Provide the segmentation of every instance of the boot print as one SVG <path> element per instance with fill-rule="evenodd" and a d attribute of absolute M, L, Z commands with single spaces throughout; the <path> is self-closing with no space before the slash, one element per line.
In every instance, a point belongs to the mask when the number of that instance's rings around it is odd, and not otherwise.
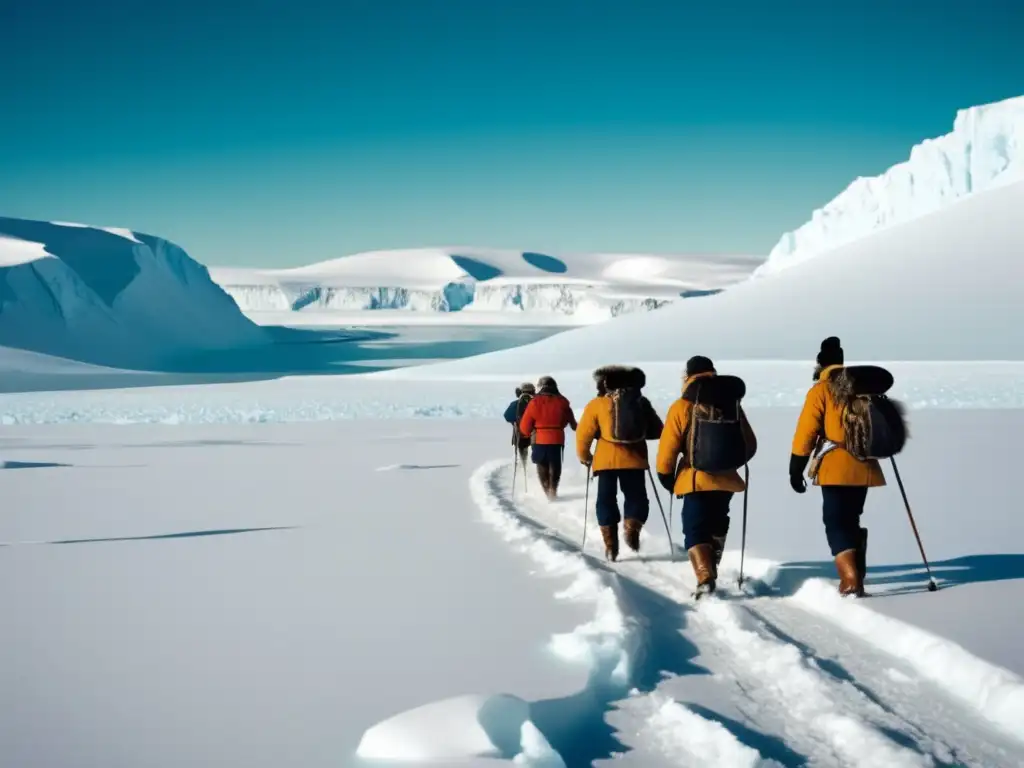
<path fill-rule="evenodd" d="M 619 550 L 618 529 L 617 524 L 606 526 L 600 526 L 600 530 L 604 541 L 607 559 L 613 562 L 617 560 Z"/>

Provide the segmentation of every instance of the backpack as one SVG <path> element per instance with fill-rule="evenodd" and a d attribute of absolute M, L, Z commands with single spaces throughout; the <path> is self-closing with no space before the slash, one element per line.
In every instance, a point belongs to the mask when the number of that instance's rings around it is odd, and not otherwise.
<path fill-rule="evenodd" d="M 743 426 L 741 401 L 745 394 L 745 383 L 739 377 L 726 375 L 715 375 L 696 379 L 685 390 L 682 399 L 693 403 L 687 434 L 684 438 L 684 450 L 689 466 L 698 471 L 717 473 L 739 469 L 748 463 L 756 451 L 756 447 L 749 446 Z"/>
<path fill-rule="evenodd" d="M 830 378 L 828 385 L 836 403 L 841 408 L 845 438 L 843 447 L 855 458 L 861 461 L 891 458 L 902 451 L 908 436 L 904 406 L 899 401 L 889 398 L 886 393 L 892 386 L 895 380 L 890 372 L 879 366 L 864 365 L 845 367 Z"/>
<path fill-rule="evenodd" d="M 611 401 L 611 435 L 601 435 L 608 442 L 627 445 L 643 443 L 647 440 L 648 426 L 648 406 L 638 387 L 628 387 L 608 391 L 607 395 Z"/>

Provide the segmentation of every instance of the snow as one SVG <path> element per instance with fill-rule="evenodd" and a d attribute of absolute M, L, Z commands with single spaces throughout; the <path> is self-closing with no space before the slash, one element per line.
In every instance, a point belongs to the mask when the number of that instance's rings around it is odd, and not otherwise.
<path fill-rule="evenodd" d="M 255 424 L 362 419 L 500 419 L 517 385 L 536 374 L 486 375 L 459 380 L 446 374 L 434 377 L 433 366 L 414 366 L 379 373 L 339 376 L 306 376 L 248 383 L 203 383 L 202 379 L 180 382 L 155 374 L 97 375 L 74 377 L 70 385 L 61 382 L 69 376 L 36 371 L 10 382 L 11 389 L 31 390 L 38 380 L 46 390 L 91 386 L 107 388 L 55 393 L 47 391 L 18 391 L 5 395 L 0 405 L 0 424 L 35 425 L 73 423 Z M 1024 362 L 970 362 L 953 364 L 942 362 L 886 363 L 896 382 L 890 394 L 903 400 L 911 409 L 978 410 L 1024 408 Z M 805 362 L 716 360 L 719 369 L 743 377 L 749 389 L 744 404 L 752 408 L 800 406 L 805 398 L 812 365 Z M 664 412 L 679 395 L 682 363 L 640 363 L 649 378 L 645 393 Z M 543 369 L 543 373 L 553 375 L 578 414 L 594 392 L 590 370 Z M 0 372 L 5 359 L 0 348 Z M 155 386 L 177 383 L 181 386 Z"/>
<path fill-rule="evenodd" d="M 1024 96 L 957 111 L 952 132 L 936 138 L 926 140 L 912 148 L 908 160 L 894 166 L 879 176 L 858 178 L 833 200 L 813 213 L 811 220 L 797 229 L 782 236 L 764 264 L 755 269 L 755 276 L 762 276 L 785 269 L 869 234 L 936 211 L 960 199 L 992 187 L 1024 179 Z"/>
<path fill-rule="evenodd" d="M 737 496 L 719 598 L 693 606 L 686 556 L 671 563 L 656 503 L 641 538 L 646 561 L 627 556 L 606 567 L 591 509 L 586 558 L 577 555 L 586 492 L 582 469 L 569 459 L 558 503 L 539 497 L 533 466 L 512 494 L 507 427 L 496 414 L 510 396 L 508 383 L 490 392 L 497 409 L 485 419 L 395 418 L 387 403 L 404 387 L 408 398 L 477 398 L 480 382 L 389 381 L 355 376 L 214 386 L 141 388 L 107 393 L 126 412 L 140 395 L 172 412 L 186 390 L 197 412 L 219 413 L 218 398 L 262 401 L 268 408 L 325 396 L 362 403 L 362 419 L 324 423 L 96 424 L 81 392 L 4 395 L 0 414 L 18 402 L 78 414 L 80 423 L 5 427 L 0 438 L 0 493 L 11 502 L 0 524 L 0 593 L 8 628 L 0 637 L 0 745 L 4 764 L 131 763 L 165 766 L 205 763 L 320 766 L 403 759 L 485 765 L 497 759 L 528 765 L 598 765 L 615 758 L 626 765 L 959 765 L 995 768 L 1020 764 L 1024 742 L 1012 728 L 1024 662 L 1016 613 L 1024 570 L 1012 543 L 1024 539 L 1024 518 L 1004 512 L 1013 502 L 1010 484 L 948 482 L 948 478 L 1013 477 L 1017 454 L 1003 449 L 1024 426 L 1024 410 L 915 407 L 910 414 L 913 439 L 898 460 L 940 590 L 930 594 L 896 487 L 869 494 L 869 601 L 833 600 L 835 574 L 824 539 L 816 491 L 797 497 L 785 482 L 788 451 L 761 451 L 753 461 L 745 567 L 755 581 L 747 598 L 735 592 L 740 508 Z M 797 411 L 788 404 L 748 410 L 762 446 L 788 445 Z M 986 379 L 985 363 L 927 366 L 915 386 L 932 377 L 931 400 L 959 397 L 943 379 Z M 990 446 L 988 452 L 949 451 L 953 444 Z M 592 385 L 558 373 L 563 388 Z M 500 712 L 498 719 L 481 723 L 482 710 Z M 101 738 L 116 722 L 120 739 Z M 1024 390 L 1007 377 L 998 388 Z M 671 523 L 678 538 L 678 502 Z"/>
<path fill-rule="evenodd" d="M 468 247 L 409 249 L 360 253 L 295 269 L 263 270 L 213 267 L 210 274 L 255 322 L 262 324 L 283 322 L 290 325 L 336 325 L 369 314 L 373 323 L 414 322 L 540 324 L 580 325 L 597 323 L 622 314 L 653 309 L 686 296 L 715 292 L 746 277 L 760 260 L 748 256 L 601 254 L 550 254 Z"/>
<path fill-rule="evenodd" d="M 846 605 L 830 586 L 819 580 L 809 580 L 792 598 L 809 610 L 834 622 L 843 630 L 863 638 L 895 657 L 907 662 L 924 677 L 933 681 L 954 696 L 959 698 L 1011 735 L 1019 735 L 1024 718 L 1024 680 L 1006 670 L 977 658 L 955 643 L 858 605 Z"/>
<path fill-rule="evenodd" d="M 1024 182 L 1016 182 L 970 196 L 935 213 L 871 235 L 793 268 L 739 283 L 715 295 L 679 302 L 653 312 L 617 318 L 610 323 L 567 331 L 529 345 L 433 366 L 430 376 L 457 378 L 484 374 L 534 377 L 555 369 L 592 369 L 611 362 L 635 363 L 673 361 L 680 364 L 693 354 L 704 354 L 715 360 L 813 360 L 824 336 L 839 335 L 848 359 L 903 361 L 975 360 L 1024 360 L 1024 259 L 1024 231 L 1019 214 L 1024 206 Z"/>
<path fill-rule="evenodd" d="M 242 315 L 228 296 L 210 280 L 206 269 L 188 257 L 180 248 L 162 239 L 118 229 L 100 229 L 0 217 L 0 345 L 107 366 L 127 368 L 152 368 L 170 365 L 196 352 L 231 348 L 250 347 L 266 343 L 265 333 Z"/>
<path fill-rule="evenodd" d="M 510 757 L 515 764 L 545 768 L 564 768 L 565 764 L 529 719 L 529 704 L 518 697 L 498 693 L 492 696 L 468 695 L 431 703 L 393 717 L 367 730 L 360 742 L 356 754 L 361 758 L 398 760 L 404 762 L 421 762 L 445 760 L 462 760 L 475 757 Z"/>

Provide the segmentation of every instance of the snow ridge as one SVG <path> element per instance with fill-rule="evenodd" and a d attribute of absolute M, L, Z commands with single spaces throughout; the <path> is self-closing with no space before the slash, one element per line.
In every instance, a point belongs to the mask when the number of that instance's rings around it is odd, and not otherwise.
<path fill-rule="evenodd" d="M 934 212 L 959 199 L 994 186 L 1024 178 L 1024 96 L 957 111 L 952 132 L 914 146 L 907 161 L 895 165 L 879 176 L 858 178 L 834 199 L 813 213 L 810 221 L 783 236 L 771 251 L 766 262 L 754 271 L 755 277 L 778 271 L 882 229 Z"/>

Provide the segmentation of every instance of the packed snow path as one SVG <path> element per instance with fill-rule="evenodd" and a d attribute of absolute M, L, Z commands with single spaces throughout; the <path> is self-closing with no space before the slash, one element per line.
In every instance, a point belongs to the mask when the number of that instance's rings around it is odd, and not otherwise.
<path fill-rule="evenodd" d="M 636 605 L 624 605 L 620 646 L 634 657 L 626 664 L 635 674 L 639 655 L 648 661 L 665 659 L 652 686 L 685 690 L 685 677 L 670 678 L 671 662 L 657 644 L 676 630 L 699 649 L 702 663 L 731 688 L 736 705 L 748 727 L 785 746 L 784 754 L 762 754 L 760 758 L 797 765 L 860 766 L 1020 766 L 1024 757 L 1024 740 L 988 721 L 907 664 L 800 605 L 809 599 L 805 590 L 796 599 L 738 593 L 730 554 L 723 562 L 718 595 L 695 604 L 691 597 L 695 584 L 686 556 L 680 547 L 674 564 L 663 541 L 653 541 L 648 528 L 663 528 L 656 502 L 651 498 L 651 517 L 642 537 L 640 557 L 623 547 L 617 564 L 605 563 L 601 537 L 591 508 L 584 560 L 612 588 L 623 581 L 636 583 L 678 604 L 682 617 L 661 612 L 635 616 Z M 569 468 L 560 491 L 563 500 L 548 502 L 533 483 L 524 494 L 521 478 L 512 493 L 512 461 L 495 461 L 481 467 L 472 478 L 472 491 L 486 518 L 511 541 L 544 540 L 555 550 L 578 552 L 583 533 L 583 481 Z M 739 546 L 739 528 L 737 524 L 729 542 L 730 549 Z M 818 590 L 819 600 L 828 600 L 832 594 Z M 812 596 L 821 584 L 808 584 Z M 668 622 L 669 633 L 658 629 Z"/>

